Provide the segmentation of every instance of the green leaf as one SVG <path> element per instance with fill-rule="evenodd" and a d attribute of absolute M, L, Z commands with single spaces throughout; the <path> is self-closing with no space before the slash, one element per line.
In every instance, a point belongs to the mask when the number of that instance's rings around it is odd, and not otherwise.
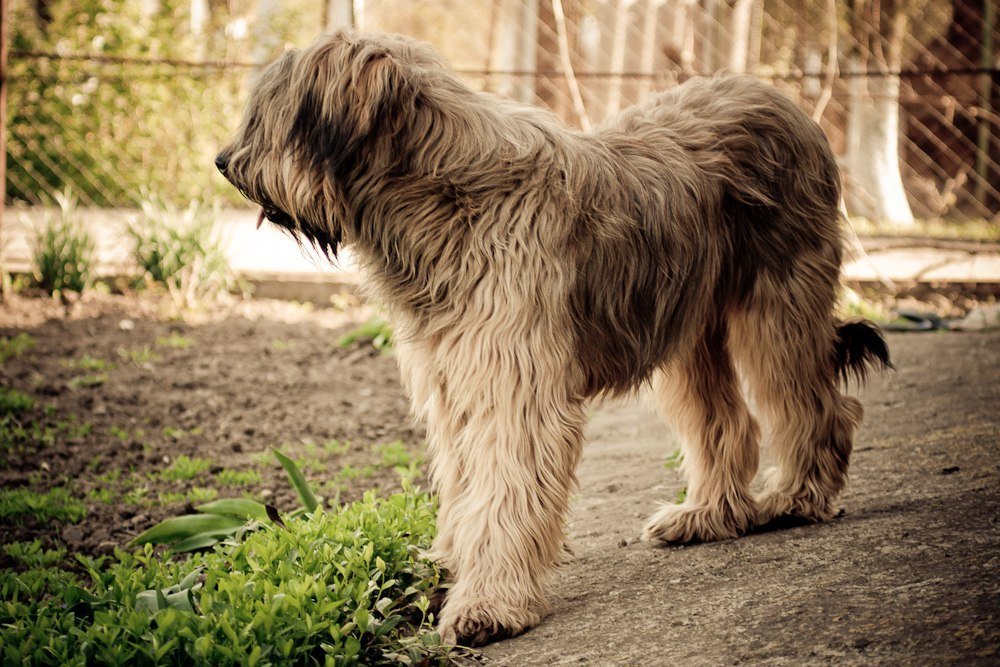
<path fill-rule="evenodd" d="M 168 544 L 204 533 L 220 533 L 241 527 L 245 524 L 244 520 L 228 516 L 209 514 L 200 514 L 196 515 L 187 515 L 167 519 L 149 529 L 138 536 L 132 541 L 132 545 L 153 544 Z"/>
<path fill-rule="evenodd" d="M 180 540 L 171 546 L 171 550 L 176 553 L 184 553 L 210 547 L 221 542 L 240 528 L 238 527 L 229 532 L 210 532 L 202 533 Z"/>
<path fill-rule="evenodd" d="M 136 595 L 135 610 L 153 614 L 164 609 L 171 608 L 183 611 L 193 612 L 194 608 L 190 590 L 182 590 L 164 594 L 171 589 L 153 589 L 140 592 Z"/>
<path fill-rule="evenodd" d="M 288 457 L 275 448 L 272 450 L 276 458 L 285 469 L 292 485 L 294 487 L 308 512 L 314 512 L 318 506 L 319 502 L 309 486 L 301 472 L 296 465 L 293 460 Z"/>
<path fill-rule="evenodd" d="M 265 505 L 256 501 L 245 499 L 221 499 L 195 507 L 195 510 L 202 513 L 231 516 L 262 521 L 268 518 Z"/>

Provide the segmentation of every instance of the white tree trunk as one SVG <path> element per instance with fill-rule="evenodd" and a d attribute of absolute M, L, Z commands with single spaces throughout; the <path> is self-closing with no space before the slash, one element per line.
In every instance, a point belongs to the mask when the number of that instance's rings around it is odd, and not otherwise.
<path fill-rule="evenodd" d="M 325 24 L 324 28 L 328 33 L 332 33 L 339 29 L 345 29 L 349 30 L 355 27 L 354 5 L 353 0 L 326 0 L 325 11 Z"/>
<path fill-rule="evenodd" d="M 895 76 L 853 76 L 851 82 L 851 98 L 848 122 L 847 147 L 847 175 L 846 203 L 850 214 L 867 218 L 875 222 L 897 225 L 912 225 L 914 221 L 901 178 L 899 154 L 899 102 L 900 80 Z"/>
<path fill-rule="evenodd" d="M 728 67 L 732 73 L 743 73 L 747 72 L 750 55 L 750 49 L 752 22 L 755 0 L 736 0 L 732 8 L 730 18 L 730 28 L 731 38 Z"/>

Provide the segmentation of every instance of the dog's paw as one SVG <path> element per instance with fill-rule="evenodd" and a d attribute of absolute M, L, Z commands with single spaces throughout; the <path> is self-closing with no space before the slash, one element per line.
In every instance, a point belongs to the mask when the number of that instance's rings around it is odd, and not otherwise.
<path fill-rule="evenodd" d="M 482 646 L 489 643 L 516 636 L 538 624 L 540 618 L 538 614 L 529 610 L 513 608 L 504 604 L 482 599 L 466 601 L 459 599 L 447 599 L 438 628 L 440 636 L 445 643 L 473 647 Z"/>
<path fill-rule="evenodd" d="M 705 542 L 738 537 L 746 532 L 753 526 L 756 511 L 750 503 L 743 503 L 737 508 L 727 505 L 690 505 L 685 503 L 663 505 L 658 512 L 651 517 L 644 528 L 642 536 L 644 540 L 674 543 Z"/>
<path fill-rule="evenodd" d="M 818 499 L 812 498 L 805 494 L 794 494 L 775 491 L 766 493 L 757 499 L 758 515 L 758 525 L 765 525 L 785 517 L 797 518 L 807 522 L 817 523 L 827 521 L 836 517 L 840 511 L 834 504 L 824 499 Z"/>

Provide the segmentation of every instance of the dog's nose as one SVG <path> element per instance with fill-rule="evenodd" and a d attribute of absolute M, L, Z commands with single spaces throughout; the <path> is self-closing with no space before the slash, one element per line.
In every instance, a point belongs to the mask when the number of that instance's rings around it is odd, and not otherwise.
<path fill-rule="evenodd" d="M 215 157 L 215 164 L 220 171 L 224 173 L 228 165 L 228 158 L 223 154 L 221 153 Z"/>

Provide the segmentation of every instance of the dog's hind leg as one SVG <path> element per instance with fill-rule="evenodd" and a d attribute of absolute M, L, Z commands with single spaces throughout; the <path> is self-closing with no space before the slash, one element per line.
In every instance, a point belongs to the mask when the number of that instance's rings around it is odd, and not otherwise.
<path fill-rule="evenodd" d="M 816 521 L 828 520 L 837 514 L 836 499 L 845 486 L 854 433 L 861 421 L 864 412 L 858 399 L 842 395 L 838 389 L 834 349 L 837 332 L 832 314 L 836 285 L 836 265 L 817 256 L 800 258 L 790 265 L 788 275 L 779 284 L 762 275 L 746 302 L 730 320 L 734 352 L 744 372 L 756 407 L 760 410 L 777 467 L 767 473 L 765 494 L 758 500 L 761 524 L 785 514 Z"/>
<path fill-rule="evenodd" d="M 687 478 L 688 488 L 684 503 L 664 505 L 648 522 L 643 533 L 644 538 L 669 542 L 710 541 L 738 536 L 754 526 L 756 511 L 749 486 L 757 470 L 759 430 L 745 403 L 729 353 L 725 326 L 715 326 L 688 353 L 676 359 L 653 379 L 653 398 L 659 411 L 680 438 L 683 456 L 682 469 Z"/>

